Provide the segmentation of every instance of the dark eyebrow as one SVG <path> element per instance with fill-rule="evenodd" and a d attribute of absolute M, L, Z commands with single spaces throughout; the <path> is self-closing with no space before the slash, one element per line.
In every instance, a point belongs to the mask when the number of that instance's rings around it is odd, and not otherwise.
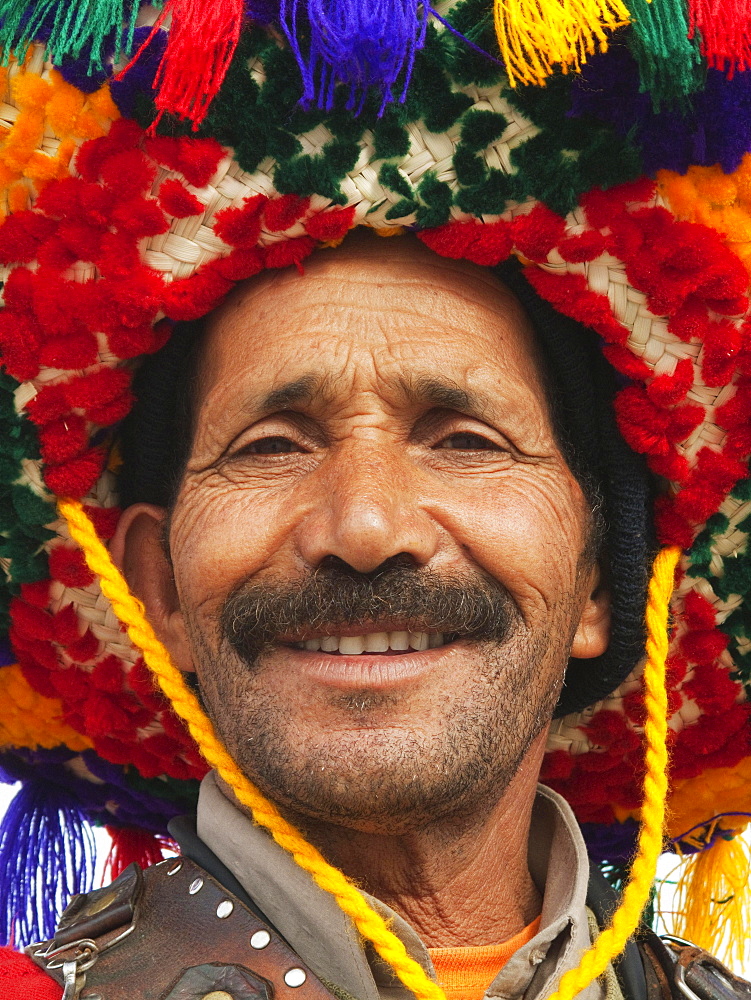
<path fill-rule="evenodd" d="M 488 402 L 477 394 L 462 388 L 453 381 L 431 376 L 423 375 L 408 379 L 400 378 L 398 383 L 400 389 L 410 402 L 429 405 L 438 408 L 455 410 L 469 414 L 482 415 L 488 411 Z"/>
<path fill-rule="evenodd" d="M 296 404 L 309 402 L 321 387 L 322 379 L 312 374 L 308 374 L 272 390 L 260 400 L 258 407 L 262 412 L 267 413 L 287 409 Z"/>
<path fill-rule="evenodd" d="M 392 383 L 408 402 L 437 408 L 455 410 L 477 416 L 484 416 L 488 410 L 488 402 L 476 393 L 466 390 L 450 380 L 428 375 L 407 378 L 401 377 Z M 331 381 L 324 376 L 310 373 L 271 390 L 253 408 L 265 414 L 287 409 L 296 405 L 308 403 L 325 392 L 326 384 Z"/>

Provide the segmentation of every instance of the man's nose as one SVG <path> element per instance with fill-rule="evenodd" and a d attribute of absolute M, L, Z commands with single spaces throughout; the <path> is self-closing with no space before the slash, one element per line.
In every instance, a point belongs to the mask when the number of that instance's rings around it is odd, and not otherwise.
<path fill-rule="evenodd" d="M 403 554 L 410 555 L 417 565 L 426 565 L 435 554 L 438 544 L 438 527 L 421 502 L 420 472 L 412 463 L 394 453 L 398 449 L 353 447 L 322 467 L 316 477 L 316 498 L 308 514 L 298 527 L 297 550 L 309 566 L 316 567 L 327 557 L 335 556 L 362 574 L 372 572 L 389 558 Z"/>

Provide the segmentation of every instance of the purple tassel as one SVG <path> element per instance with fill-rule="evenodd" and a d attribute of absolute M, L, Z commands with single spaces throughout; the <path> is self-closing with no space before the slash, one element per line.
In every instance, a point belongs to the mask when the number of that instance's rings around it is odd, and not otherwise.
<path fill-rule="evenodd" d="M 303 83 L 303 103 L 315 102 L 321 110 L 332 110 L 336 86 L 342 84 L 349 88 L 348 110 L 362 111 L 368 89 L 373 86 L 380 90 L 382 97 L 380 112 L 394 99 L 393 90 L 398 78 L 403 74 L 403 84 L 398 100 L 402 103 L 406 96 L 416 53 L 425 43 L 428 13 L 426 6 L 418 0 L 280 0 L 280 22 L 300 69 Z M 303 52 L 303 37 L 308 38 L 307 53 Z"/>
<path fill-rule="evenodd" d="M 93 833 L 80 812 L 55 786 L 43 781 L 30 781 L 23 785 L 11 802 L 0 826 L 0 944 L 9 944 L 17 948 L 53 936 L 58 919 L 73 894 L 91 891 L 94 881 L 95 849 Z"/>

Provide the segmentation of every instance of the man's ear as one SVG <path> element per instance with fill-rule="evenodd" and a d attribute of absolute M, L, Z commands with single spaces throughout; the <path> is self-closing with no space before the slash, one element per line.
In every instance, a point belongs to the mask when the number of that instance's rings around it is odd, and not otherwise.
<path fill-rule="evenodd" d="M 163 532 L 167 513 L 165 509 L 151 504 L 139 503 L 126 508 L 121 516 L 109 547 L 112 558 L 125 577 L 130 589 L 144 604 L 149 621 L 177 667 L 184 672 L 192 672 L 194 668 L 183 617 L 179 605 L 172 569 L 163 544 Z"/>
<path fill-rule="evenodd" d="M 600 565 L 596 564 L 590 572 L 588 594 L 573 641 L 570 656 L 585 659 L 600 656 L 605 652 L 609 644 L 611 619 L 611 602 L 609 589 L 603 581 Z"/>

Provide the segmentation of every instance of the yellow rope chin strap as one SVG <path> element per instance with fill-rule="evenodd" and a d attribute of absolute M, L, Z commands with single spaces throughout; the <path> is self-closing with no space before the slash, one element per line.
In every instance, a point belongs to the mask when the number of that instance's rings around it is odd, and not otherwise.
<path fill-rule="evenodd" d="M 70 535 L 83 551 L 89 568 L 99 577 L 102 590 L 166 696 L 186 725 L 207 762 L 233 790 L 239 802 L 251 811 L 254 821 L 268 830 L 273 837 L 324 890 L 332 894 L 340 908 L 351 917 L 358 930 L 418 1000 L 446 1000 L 443 991 L 408 954 L 400 939 L 391 931 L 382 917 L 369 906 L 357 888 L 292 826 L 240 770 L 219 740 L 211 723 L 148 622 L 142 603 L 132 595 L 79 500 L 59 500 L 58 510 L 67 523 Z M 570 1000 L 593 981 L 621 951 L 635 929 L 648 900 L 662 846 L 666 785 L 666 722 L 665 663 L 668 646 L 667 617 L 675 570 L 680 556 L 679 549 L 665 549 L 657 557 L 649 590 L 647 660 L 644 673 L 647 713 L 645 728 L 646 766 L 641 831 L 631 877 L 611 924 L 584 954 L 578 967 L 566 973 L 551 1000 Z"/>

